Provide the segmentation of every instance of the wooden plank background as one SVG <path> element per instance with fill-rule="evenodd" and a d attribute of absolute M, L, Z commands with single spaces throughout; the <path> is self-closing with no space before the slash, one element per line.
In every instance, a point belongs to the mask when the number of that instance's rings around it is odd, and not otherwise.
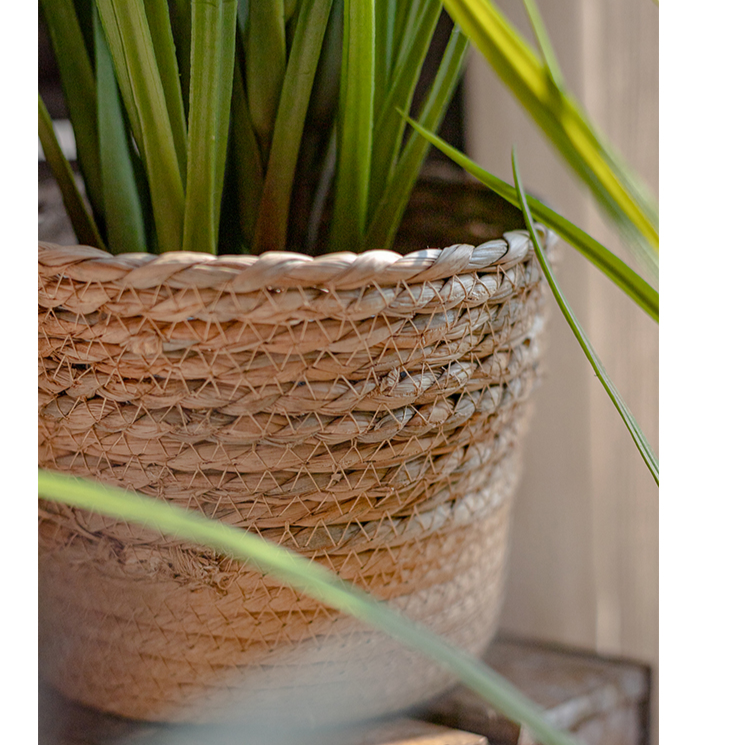
<path fill-rule="evenodd" d="M 520 634 L 656 663 L 658 651 L 658 491 L 621 422 L 557 310 L 551 314 L 544 382 L 538 393 L 515 515 L 510 574 L 502 628 Z M 537 0 L 569 88 L 589 110 L 602 132 L 636 170 L 654 194 L 658 189 L 658 7 L 650 0 Z M 587 195 L 479 55 L 474 53 L 469 64 L 466 86 L 467 149 L 479 163 L 511 183 L 510 150 L 516 145 L 525 186 L 628 260 L 623 244 L 606 225 Z M 658 453 L 658 345 L 656 325 L 598 272 L 567 247 L 557 269 L 559 281 L 608 370 Z M 521 0 L 498 0 L 498 4 L 528 39 L 533 39 Z"/>

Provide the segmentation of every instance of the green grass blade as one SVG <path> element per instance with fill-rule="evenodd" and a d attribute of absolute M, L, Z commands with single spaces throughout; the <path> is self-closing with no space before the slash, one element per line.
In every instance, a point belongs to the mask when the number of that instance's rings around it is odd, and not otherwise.
<path fill-rule="evenodd" d="M 192 5 L 191 82 L 189 112 L 187 179 L 183 248 L 187 251 L 217 252 L 220 209 L 227 147 L 235 54 L 235 39 L 237 27 L 237 0 L 221 0 L 216 3 L 196 2 Z"/>
<path fill-rule="evenodd" d="M 148 251 L 142 210 L 132 162 L 130 157 L 129 134 L 125 126 L 121 104 L 112 61 L 104 36 L 97 10 L 93 9 L 94 27 L 99 140 L 102 183 L 108 249 L 114 254 L 129 252 Z"/>
<path fill-rule="evenodd" d="M 173 40 L 175 44 L 180 82 L 182 104 L 184 108 L 184 118 L 188 115 L 188 104 L 190 85 L 190 58 L 191 28 L 191 0 L 170 0 L 169 4 L 171 21 L 173 32 Z"/>
<path fill-rule="evenodd" d="M 554 85 L 559 89 L 564 89 L 565 85 L 555 53 L 535 0 L 522 0 L 527 13 L 537 42 L 545 63 L 548 72 Z"/>
<path fill-rule="evenodd" d="M 398 4 L 395 0 L 376 0 L 375 9 L 376 14 L 375 25 L 375 89 L 374 118 L 377 120 L 392 72 L 393 56 L 393 49 L 395 37 L 395 30 L 396 8 Z"/>
<path fill-rule="evenodd" d="M 95 53 L 94 40 L 93 17 L 93 9 L 95 5 L 95 0 L 73 0 L 77 19 L 84 41 L 88 59 L 91 66 L 95 67 Z"/>
<path fill-rule="evenodd" d="M 401 53 L 389 83 L 385 91 L 385 99 L 379 115 L 375 119 L 373 134 L 373 146 L 369 200 L 369 205 L 374 206 L 378 204 L 387 184 L 392 177 L 397 163 L 406 123 L 396 110 L 409 111 L 418 79 L 441 11 L 440 0 L 427 0 L 418 16 L 417 23 L 413 28 L 406 47 Z"/>
<path fill-rule="evenodd" d="M 333 213 L 329 238 L 329 251 L 361 250 L 366 223 L 371 163 L 373 123 L 375 40 L 375 19 L 374 0 L 345 0 L 339 136 L 339 144 Z"/>
<path fill-rule="evenodd" d="M 289 22 L 295 15 L 300 0 L 284 0 L 284 8 L 285 22 Z"/>
<path fill-rule="evenodd" d="M 512 163 L 515 185 L 520 201 L 520 205 L 538 259 L 554 296 L 563 314 L 570 326 L 582 349 L 626 426 L 636 446 L 657 484 L 659 485 L 659 467 L 657 459 L 647 439 L 605 369 L 558 285 L 537 238 L 529 205 L 523 189 L 518 167 L 516 154 L 513 147 L 512 156 Z"/>
<path fill-rule="evenodd" d="M 295 172 L 307 111 L 333 0 L 316 0 L 301 4 L 294 41 L 291 50 L 275 123 L 268 165 L 254 238 L 253 253 L 260 253 L 267 250 L 285 250 L 289 213 Z"/>
<path fill-rule="evenodd" d="M 318 130 L 326 131 L 337 116 L 342 62 L 343 31 L 344 21 L 344 0 L 333 0 L 331 11 L 326 26 L 326 32 L 317 68 L 310 101 L 308 107 L 308 111 L 306 127 L 312 127 Z"/>
<path fill-rule="evenodd" d="M 263 188 L 263 169 L 259 147 L 252 128 L 246 95 L 242 67 L 238 53 L 236 53 L 231 104 L 232 120 L 229 146 L 231 163 L 235 173 L 234 186 L 236 194 L 238 218 L 243 244 L 247 247 L 252 246 L 256 221 Z M 236 52 L 241 42 L 239 35 L 236 39 Z"/>
<path fill-rule="evenodd" d="M 92 67 L 74 5 L 73 0 L 40 0 L 47 24 L 55 55 L 75 137 L 78 163 L 85 184 L 88 197 L 95 213 L 100 217 L 103 213 L 104 207 L 101 186 L 101 170 L 96 119 L 96 85 Z"/>
<path fill-rule="evenodd" d="M 118 23 L 112 0 L 95 0 L 98 9 L 101 22 L 114 65 L 120 91 L 129 120 L 133 135 L 138 146 L 143 142 L 142 127 L 138 110 L 134 98 L 134 92 L 129 67 L 127 66 L 126 55 L 122 37 L 118 27 Z"/>
<path fill-rule="evenodd" d="M 102 24 L 111 53 L 118 82 L 140 154 L 143 160 L 151 193 L 156 192 L 158 197 L 152 201 L 154 219 L 160 251 L 176 251 L 181 249 L 184 213 L 184 187 L 167 105 L 146 14 L 142 0 L 97 0 Z"/>
<path fill-rule="evenodd" d="M 65 208 L 79 243 L 105 249 L 105 245 L 76 185 L 71 167 L 63 154 L 54 132 L 52 121 L 39 94 L 38 101 L 38 132 L 44 154 L 61 192 Z"/>
<path fill-rule="evenodd" d="M 319 241 L 319 236 L 325 209 L 332 186 L 335 169 L 337 146 L 337 124 L 335 120 L 331 126 L 331 131 L 324 155 L 320 163 L 319 174 L 309 213 L 303 252 L 316 256 L 320 252 Z"/>
<path fill-rule="evenodd" d="M 406 46 L 406 41 L 413 35 L 419 15 L 422 11 L 422 6 L 429 0 L 401 0 L 397 3 L 396 18 L 394 28 L 393 66 L 399 66 L 401 56 Z"/>
<path fill-rule="evenodd" d="M 286 48 L 284 0 L 250 0 L 248 8 L 248 22 L 246 52 L 246 82 L 250 115 L 262 152 L 265 165 L 268 158 L 275 118 L 279 104 L 285 73 L 287 53 Z"/>
<path fill-rule="evenodd" d="M 543 745 L 578 745 L 577 741 L 546 722 L 540 709 L 502 677 L 479 660 L 461 651 L 426 628 L 409 620 L 387 605 L 378 601 L 318 564 L 247 531 L 233 527 L 191 511 L 138 494 L 57 473 L 39 470 L 38 485 L 39 497 L 99 513 L 121 520 L 140 523 L 161 533 L 206 546 L 215 551 L 253 564 L 259 571 L 270 574 L 283 582 L 323 603 L 379 629 L 410 648 L 430 658 L 455 675 L 467 686 L 510 718 L 524 724 Z"/>
<path fill-rule="evenodd" d="M 145 7 L 153 45 L 167 108 L 182 180 L 186 180 L 186 160 L 187 140 L 186 121 L 175 45 L 171 27 L 168 0 L 147 0 Z"/>
<path fill-rule="evenodd" d="M 627 177 L 628 167 L 619 168 L 620 159 L 603 144 L 576 101 L 555 87 L 538 57 L 500 11 L 487 0 L 442 0 L 454 22 L 459 24 L 505 83 L 564 158 L 590 189 L 597 202 L 611 218 L 640 261 L 656 280 L 659 273 L 659 243 L 657 210 L 644 191 L 636 188 L 636 179 Z"/>
<path fill-rule="evenodd" d="M 415 131 L 408 140 L 397 163 L 396 168 L 375 208 L 363 246 L 365 250 L 391 248 L 406 206 L 429 147 L 427 139 Z M 429 90 L 419 113 L 420 119 L 429 129 L 437 130 L 459 81 L 469 43 L 467 38 L 456 26 L 452 32 L 434 81 Z"/>
<path fill-rule="evenodd" d="M 643 310 L 659 323 L 659 295 L 657 291 L 613 253 L 578 227 L 531 196 L 528 196 L 528 203 L 532 211 L 545 225 L 554 230 L 592 263 L 633 300 Z M 516 190 L 512 186 L 480 167 L 457 150 L 416 122 L 408 120 L 417 132 L 478 180 L 515 206 L 520 207 L 519 197 Z"/>

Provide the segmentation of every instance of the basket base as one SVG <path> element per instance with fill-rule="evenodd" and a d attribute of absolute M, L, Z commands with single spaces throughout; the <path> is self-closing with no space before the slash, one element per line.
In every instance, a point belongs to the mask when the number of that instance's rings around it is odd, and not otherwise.
<path fill-rule="evenodd" d="M 133 719 L 195 723 L 218 722 L 311 722 L 321 725 L 353 722 L 403 711 L 445 691 L 452 683 L 452 677 L 433 663 L 408 650 L 380 632 L 372 631 L 353 619 L 336 614 L 324 627 L 324 632 L 299 643 L 281 645 L 262 653 L 257 645 L 237 647 L 231 658 L 225 639 L 216 635 L 206 647 L 205 634 L 194 635 L 189 644 L 181 637 L 158 646 L 158 638 L 166 634 L 142 622 L 142 597 L 149 595 L 150 603 L 167 603 L 169 588 L 155 582 L 148 593 L 144 582 L 130 584 L 140 598 L 127 619 L 120 603 L 126 585 L 98 572 L 95 563 L 77 563 L 75 587 L 70 584 L 69 562 L 63 551 L 42 557 L 40 589 L 45 600 L 40 615 L 40 668 L 43 678 L 66 697 L 91 707 Z M 447 581 L 388 601 L 392 607 L 449 639 L 455 645 L 475 655 L 481 654 L 496 631 L 502 596 L 510 500 L 503 500 L 488 518 L 474 528 L 473 542 L 480 546 L 478 562 Z M 117 631 L 107 628 L 113 621 L 90 609 L 74 590 L 85 594 L 109 593 L 112 606 L 118 601 Z M 305 632 L 313 634 L 312 623 Z"/>

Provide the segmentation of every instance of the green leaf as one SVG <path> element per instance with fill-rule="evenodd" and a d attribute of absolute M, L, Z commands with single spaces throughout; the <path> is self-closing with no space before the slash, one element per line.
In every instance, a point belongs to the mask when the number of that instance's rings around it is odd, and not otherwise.
<path fill-rule="evenodd" d="M 337 124 L 340 96 L 340 86 L 343 50 L 344 18 L 344 0 L 333 0 L 311 95 L 296 170 L 292 201 L 292 220 L 288 226 L 288 243 L 295 249 L 314 255 L 325 248 L 328 221 L 323 219 L 329 214 L 326 208 L 334 181 L 338 148 Z"/>
<path fill-rule="evenodd" d="M 55 55 L 75 137 L 78 163 L 94 213 L 100 217 L 104 210 L 101 181 L 101 171 L 96 114 L 96 85 L 92 67 L 74 5 L 73 0 L 40 0 L 42 5 Z"/>
<path fill-rule="evenodd" d="M 105 245 L 99 234 L 97 227 L 92 217 L 89 213 L 75 183 L 73 173 L 69 163 L 64 156 L 55 134 L 52 121 L 39 94 L 38 99 L 38 133 L 45 156 L 61 192 L 64 205 L 78 240 L 82 244 L 100 248 L 105 250 Z"/>
<path fill-rule="evenodd" d="M 173 40 L 175 45 L 181 91 L 181 97 L 185 120 L 188 113 L 188 104 L 190 85 L 190 69 L 191 17 L 191 0 L 170 0 L 169 5 L 171 22 L 173 30 Z"/>
<path fill-rule="evenodd" d="M 397 0 L 396 17 L 394 24 L 394 33 L 393 60 L 392 67 L 397 67 L 400 63 L 402 54 L 407 45 L 407 40 L 413 36 L 415 28 L 423 7 L 429 0 Z"/>
<path fill-rule="evenodd" d="M 287 54 L 286 46 L 284 0 L 249 1 L 246 53 L 246 79 L 249 109 L 254 129 L 261 148 L 265 165 L 268 158 L 274 124 L 284 80 Z"/>
<path fill-rule="evenodd" d="M 188 139 L 187 180 L 183 246 L 184 250 L 217 253 L 220 209 L 227 147 L 235 54 L 235 39 L 237 28 L 237 0 L 224 0 L 214 3 L 204 0 L 192 4 L 191 80 Z"/>
<path fill-rule="evenodd" d="M 344 15 L 344 0 L 333 0 L 331 11 L 326 26 L 326 31 L 320 56 L 318 62 L 311 97 L 308 106 L 306 129 L 310 128 L 326 130 L 336 117 L 338 108 L 342 58 Z"/>
<path fill-rule="evenodd" d="M 375 86 L 374 119 L 377 120 L 392 72 L 395 31 L 396 9 L 401 3 L 394 0 L 376 0 L 375 7 Z"/>
<path fill-rule="evenodd" d="M 295 13 L 297 12 L 297 7 L 299 3 L 299 0 L 284 0 L 284 9 L 285 21 L 286 23 L 295 17 Z"/>
<path fill-rule="evenodd" d="M 254 240 L 253 253 L 260 253 L 267 250 L 284 250 L 287 238 L 287 228 L 295 172 L 307 111 L 333 0 L 316 0 L 302 3 L 299 13 L 294 41 L 291 50 L 275 123 L 269 159 Z"/>
<path fill-rule="evenodd" d="M 151 193 L 154 219 L 160 251 L 173 251 L 181 249 L 184 213 L 184 188 L 166 100 L 144 6 L 142 0 L 97 0 L 102 24 L 112 56 L 120 90 L 139 151 L 143 159 Z"/>
<path fill-rule="evenodd" d="M 366 224 L 372 147 L 374 88 L 375 75 L 374 64 L 375 15 L 374 0 L 345 0 L 344 31 L 339 132 L 339 143 L 334 206 L 329 239 L 329 251 L 357 251 L 361 249 Z"/>
<path fill-rule="evenodd" d="M 239 226 L 244 245 L 250 247 L 253 243 L 253 238 L 263 186 L 263 171 L 260 150 L 251 125 L 241 65 L 238 52 L 241 40 L 239 35 L 236 39 L 236 54 L 233 83 L 231 109 L 233 119 L 230 135 L 230 164 L 234 170 L 235 176 L 233 183 L 236 195 Z"/>
<path fill-rule="evenodd" d="M 564 82 L 555 53 L 535 0 L 523 0 L 524 5 L 540 50 L 545 62 L 547 70 L 554 85 L 559 89 L 564 89 Z"/>
<path fill-rule="evenodd" d="M 385 98 L 379 114 L 375 118 L 372 142 L 373 146 L 369 200 L 369 207 L 377 205 L 396 168 L 406 123 L 396 110 L 409 111 L 418 79 L 434 33 L 441 10 L 440 0 L 427 0 L 419 16 L 405 47 L 401 52 L 394 70 L 385 90 Z"/>
<path fill-rule="evenodd" d="M 644 461 L 656 482 L 659 486 L 659 467 L 657 459 L 647 439 L 606 371 L 558 285 L 537 238 L 529 205 L 523 189 L 518 168 L 516 154 L 513 147 L 512 156 L 512 164 L 515 183 L 524 217 L 537 257 L 557 302 L 587 358 L 619 413 Z"/>
<path fill-rule="evenodd" d="M 528 203 L 532 211 L 545 225 L 554 230 L 571 245 L 590 261 L 635 302 L 643 310 L 659 323 L 659 293 L 613 253 L 578 227 L 531 196 L 528 196 Z M 417 132 L 477 179 L 515 206 L 520 207 L 519 196 L 513 187 L 480 167 L 454 148 L 416 122 L 408 120 Z"/>
<path fill-rule="evenodd" d="M 415 131 L 408 140 L 397 163 L 396 168 L 375 208 L 365 239 L 363 248 L 367 250 L 378 249 L 388 249 L 392 246 L 405 209 L 429 147 L 428 139 Z M 423 124 L 434 131 L 438 128 L 459 81 L 468 47 L 468 39 L 456 26 L 452 32 L 435 79 L 427 94 L 419 114 Z M 399 114 L 403 117 L 405 112 L 399 110 Z"/>
<path fill-rule="evenodd" d="M 180 83 L 179 67 L 177 61 L 175 44 L 171 28 L 168 0 L 147 0 L 144 5 L 163 90 L 176 152 L 179 159 L 179 166 L 182 180 L 186 180 L 186 162 L 187 140 L 186 121 Z"/>
<path fill-rule="evenodd" d="M 113 10 L 112 0 L 96 0 L 96 5 L 115 69 L 120 91 L 129 120 L 135 141 L 139 145 L 142 141 L 142 126 L 137 108 L 135 104 L 133 87 L 129 68 L 126 61 L 126 56 L 122 37 L 119 31 L 117 18 Z"/>
<path fill-rule="evenodd" d="M 93 21 L 95 0 L 73 0 L 78 23 L 84 40 L 87 56 L 92 69 L 95 65 L 95 54 Z"/>
<path fill-rule="evenodd" d="M 98 11 L 93 9 L 95 43 L 98 122 L 102 184 L 108 247 L 113 254 L 127 252 L 148 251 L 142 210 L 129 148 L 128 132 L 125 126 L 121 104 L 112 62 L 101 27 Z"/>
<path fill-rule="evenodd" d="M 322 252 L 322 246 L 319 246 L 319 236 L 328 197 L 331 191 L 335 169 L 335 161 L 337 149 L 337 124 L 335 120 L 332 125 L 324 156 L 321 160 L 315 191 L 308 216 L 307 227 L 304 244 L 304 251 L 310 255 L 316 255 Z"/>
<path fill-rule="evenodd" d="M 376 600 L 318 564 L 286 550 L 259 536 L 176 506 L 120 489 L 48 471 L 40 471 L 38 482 L 39 497 L 110 516 L 116 519 L 140 523 L 159 532 L 203 545 L 234 558 L 250 562 L 261 572 L 270 574 L 290 586 L 327 605 L 381 630 L 408 647 L 432 659 L 471 689 L 510 718 L 523 724 L 545 745 L 579 745 L 575 739 L 553 727 L 543 717 L 541 710 L 506 680 L 479 660 L 461 651 L 426 628 L 410 621 L 389 606 Z"/>
<path fill-rule="evenodd" d="M 442 0 L 454 21 L 460 25 L 497 73 L 568 163 L 588 186 L 599 205 L 606 211 L 639 259 L 654 278 L 658 278 L 659 244 L 657 209 L 645 192 L 637 187 L 636 178 L 628 178 L 629 169 L 620 165 L 620 160 L 602 141 L 577 102 L 555 86 L 534 52 L 498 9 L 487 0 Z"/>

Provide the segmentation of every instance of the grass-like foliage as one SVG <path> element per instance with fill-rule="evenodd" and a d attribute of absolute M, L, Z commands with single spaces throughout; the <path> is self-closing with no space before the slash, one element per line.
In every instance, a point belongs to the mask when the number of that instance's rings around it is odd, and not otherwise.
<path fill-rule="evenodd" d="M 540 50 L 536 52 L 490 0 L 442 0 L 452 18 L 463 30 L 567 163 L 584 182 L 597 202 L 614 223 L 644 268 L 655 281 L 658 277 L 659 248 L 657 205 L 629 168 L 604 140 L 581 106 L 566 90 L 552 49 L 534 0 L 524 0 Z"/>
<path fill-rule="evenodd" d="M 657 207 L 568 92 L 534 0 L 524 0 L 538 45 L 536 52 L 489 0 L 192 0 L 42 0 L 76 137 L 79 165 L 93 214 L 83 210 L 58 162 L 54 172 L 59 178 L 79 241 L 108 247 L 112 252 L 185 250 L 224 253 L 293 250 L 312 254 L 390 248 L 429 144 L 406 126 L 401 111 L 435 132 L 459 80 L 469 37 L 620 229 L 648 273 L 656 280 L 658 269 Z M 419 111 L 411 111 L 414 92 L 443 5 L 456 24 L 435 78 Z"/>
<path fill-rule="evenodd" d="M 148 250 L 155 253 L 179 250 L 230 253 L 294 250 L 308 253 L 389 248 L 429 146 L 416 133 L 406 138 L 400 108 L 437 129 L 458 82 L 468 42 L 456 28 L 420 110 L 411 111 L 414 92 L 442 9 L 440 0 L 215 0 L 42 0 L 76 139 L 80 169 L 92 213 L 70 191 L 71 181 L 56 162 L 78 240 L 116 252 Z M 47 124 L 40 116 L 40 129 L 52 153 Z"/>
<path fill-rule="evenodd" d="M 645 312 L 659 323 L 659 293 L 615 254 L 577 226 L 535 198 L 528 195 L 527 200 L 532 213 L 592 263 L 623 291 Z M 408 120 L 416 132 L 450 158 L 467 172 L 515 206 L 521 207 L 519 196 L 515 188 L 478 165 L 464 154 L 448 144 L 420 123 Z"/>
<path fill-rule="evenodd" d="M 637 305 L 659 323 L 659 293 L 612 252 L 571 222 L 549 208 L 538 200 L 525 194 L 520 181 L 515 154 L 513 148 L 513 172 L 516 183 L 513 187 L 482 168 L 421 125 L 408 119 L 415 131 L 488 187 L 513 204 L 521 209 L 538 258 L 555 299 L 582 349 L 630 433 L 635 444 L 657 484 L 659 484 L 659 466 L 657 458 L 651 446 L 613 382 L 610 378 L 558 285 L 536 236 L 533 224 L 533 215 L 539 216 L 543 223 L 555 231 L 590 261 L 633 300 Z"/>
<path fill-rule="evenodd" d="M 650 444 L 607 372 L 562 292 L 548 263 L 537 237 L 530 206 L 522 185 L 515 152 L 513 148 L 512 159 L 513 174 L 521 208 L 537 257 L 559 307 L 592 367 L 622 419 L 643 459 L 656 482 L 659 486 L 659 464 Z"/>
<path fill-rule="evenodd" d="M 249 562 L 260 571 L 271 574 L 281 581 L 327 605 L 381 630 L 408 647 L 430 658 L 452 673 L 463 683 L 510 718 L 524 725 L 545 745 L 579 745 L 573 738 L 557 729 L 545 720 L 540 709 L 506 680 L 482 662 L 456 648 L 424 627 L 413 622 L 318 564 L 256 535 L 182 508 L 131 492 L 48 471 L 39 471 L 38 497 L 144 525 L 167 535 L 205 546 L 226 555 Z"/>

